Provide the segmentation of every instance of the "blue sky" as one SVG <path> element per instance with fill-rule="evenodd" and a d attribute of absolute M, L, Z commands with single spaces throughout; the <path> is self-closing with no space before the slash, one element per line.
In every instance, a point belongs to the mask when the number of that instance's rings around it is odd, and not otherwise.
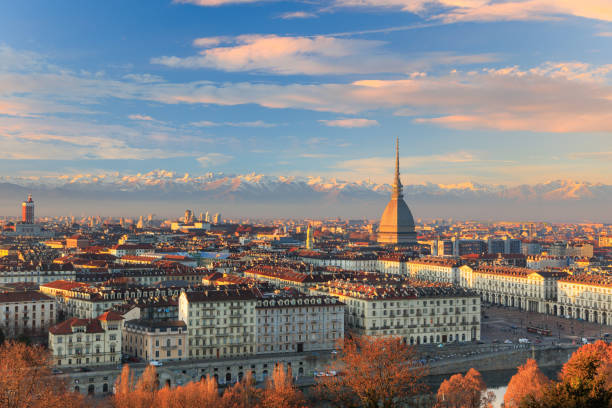
<path fill-rule="evenodd" d="M 0 29 L 0 173 L 4 178 L 23 177 L 50 179 L 83 174 L 89 177 L 115 172 L 133 176 L 161 169 L 183 174 L 223 173 L 318 177 L 385 182 L 391 177 L 394 137 L 401 137 L 403 183 L 458 184 L 468 182 L 513 185 L 564 178 L 612 184 L 612 4 L 609 0 L 438 0 L 400 0 L 258 1 L 190 0 L 110 1 L 10 2 L 2 6 Z"/>

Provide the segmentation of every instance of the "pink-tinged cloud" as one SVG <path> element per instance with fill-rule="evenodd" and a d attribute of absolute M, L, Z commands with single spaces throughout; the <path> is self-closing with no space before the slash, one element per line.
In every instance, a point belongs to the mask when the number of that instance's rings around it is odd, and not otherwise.
<path fill-rule="evenodd" d="M 203 48 L 198 55 L 185 57 L 167 56 L 153 58 L 150 62 L 176 68 L 209 68 L 231 72 L 244 71 L 260 71 L 284 75 L 303 74 L 312 75 L 358 73 L 402 73 L 424 70 L 433 65 L 454 65 L 490 62 L 496 60 L 497 56 L 489 54 L 471 55 L 457 55 L 446 53 L 431 53 L 409 59 L 385 51 L 383 47 L 385 43 L 380 41 L 351 39 L 323 36 L 310 37 L 266 35 L 242 35 L 233 38 L 221 37 L 207 37 L 194 40 L 194 45 Z"/>
<path fill-rule="evenodd" d="M 148 115 L 134 114 L 132 114 L 127 117 L 132 120 L 147 121 L 155 121 L 155 119 Z"/>
<path fill-rule="evenodd" d="M 301 11 L 297 11 L 295 12 L 289 12 L 285 13 L 280 16 L 283 19 L 297 19 L 312 18 L 317 17 L 317 15 L 313 13 Z"/>
<path fill-rule="evenodd" d="M 336 0 L 334 5 L 342 7 L 377 8 L 397 8 L 432 19 L 442 20 L 449 23 L 463 21 L 497 21 L 554 19 L 566 16 L 573 16 L 605 21 L 612 21 L 612 3 L 608 0 L 517 0 L 513 1 L 487 0 Z"/>
<path fill-rule="evenodd" d="M 223 5 L 239 4 L 252 3 L 257 2 L 262 0 L 174 0 L 174 3 L 187 4 L 191 4 L 199 6 L 208 7 L 225 6 Z"/>
<path fill-rule="evenodd" d="M 330 127 L 355 128 L 359 128 L 370 127 L 379 125 L 378 121 L 370 119 L 362 118 L 340 118 L 342 119 L 328 120 L 320 120 L 318 121 Z"/>

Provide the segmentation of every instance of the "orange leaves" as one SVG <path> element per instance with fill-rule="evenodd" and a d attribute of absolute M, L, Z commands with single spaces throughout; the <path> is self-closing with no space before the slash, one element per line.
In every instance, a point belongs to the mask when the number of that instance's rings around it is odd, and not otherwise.
<path fill-rule="evenodd" d="M 545 387 L 550 384 L 550 380 L 540 371 L 536 361 L 532 359 L 528 359 L 524 365 L 518 367 L 518 372 L 511 378 L 504 396 L 504 408 L 519 408 L 522 400 L 529 396 L 535 399 L 539 399 L 543 394 Z"/>
<path fill-rule="evenodd" d="M 329 369 L 340 375 L 323 377 L 319 380 L 318 389 L 321 397 L 329 400 L 338 406 L 348 406 L 389 407 L 403 406 L 405 402 L 425 389 L 421 381 L 426 372 L 425 368 L 416 362 L 417 358 L 413 348 L 405 344 L 397 337 L 376 338 L 364 336 L 345 340 L 342 351 L 338 355 L 336 361 Z"/>
<path fill-rule="evenodd" d="M 305 405 L 305 401 L 301 391 L 294 386 L 290 368 L 286 370 L 282 363 L 275 366 L 272 375 L 267 381 L 263 396 L 261 403 L 261 408 L 299 408 Z"/>
<path fill-rule="evenodd" d="M 494 398 L 492 394 L 486 392 L 486 386 L 479 372 L 472 368 L 464 376 L 460 374 L 455 374 L 441 384 L 438 390 L 436 406 L 442 408 L 480 408 L 489 407 Z"/>
<path fill-rule="evenodd" d="M 0 345 L 0 407 L 5 408 L 58 408 L 62 407 L 77 408 L 85 406 L 83 399 L 80 395 L 68 393 L 64 384 L 51 375 L 48 356 L 45 350 L 37 346 L 31 347 L 22 343 L 6 342 Z"/>
<path fill-rule="evenodd" d="M 158 390 L 159 385 L 155 367 L 149 365 L 135 385 L 127 365 L 116 383 L 116 391 L 113 401 L 116 408 L 262 408 L 300 408 L 306 405 L 303 395 L 293 384 L 290 370 L 286 371 L 282 365 L 278 365 L 275 369 L 264 390 L 257 389 L 252 375 L 248 373 L 241 381 L 230 387 L 221 395 L 218 389 L 216 379 L 208 377 L 198 382 L 192 382 L 185 385 L 173 388 L 168 387 Z"/>

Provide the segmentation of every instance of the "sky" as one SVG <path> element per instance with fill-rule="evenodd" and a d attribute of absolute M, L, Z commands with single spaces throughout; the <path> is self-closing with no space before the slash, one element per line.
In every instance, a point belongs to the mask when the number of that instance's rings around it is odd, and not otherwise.
<path fill-rule="evenodd" d="M 510 186 L 568 180 L 612 184 L 612 2 L 608 0 L 332 0 L 287 1 L 261 0 L 36 1 L 5 2 L 0 15 L 0 176 L 4 181 L 18 178 L 52 182 L 74 176 L 91 178 L 110 173 L 134 177 L 160 170 L 192 175 L 211 173 L 308 176 L 351 181 L 391 182 L 395 137 L 400 137 L 403 184 L 444 184 L 479 183 Z"/>

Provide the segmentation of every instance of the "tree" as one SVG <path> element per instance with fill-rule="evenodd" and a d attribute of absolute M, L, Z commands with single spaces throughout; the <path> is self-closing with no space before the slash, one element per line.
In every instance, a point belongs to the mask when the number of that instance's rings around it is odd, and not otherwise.
<path fill-rule="evenodd" d="M 151 365 L 148 365 L 134 387 L 134 391 L 131 396 L 131 406 L 137 408 L 149 408 L 153 406 L 159 386 L 158 375 L 155 367 Z"/>
<path fill-rule="evenodd" d="M 7 341 L 0 346 L 0 406 L 4 408 L 55 408 L 64 407 L 75 408 L 84 406 L 83 399 L 80 395 L 66 392 L 66 385 L 51 374 L 49 355 L 41 346 L 32 347 L 20 342 Z"/>
<path fill-rule="evenodd" d="M 305 405 L 305 400 L 300 390 L 296 388 L 293 382 L 290 368 L 286 370 L 282 364 L 277 364 L 274 369 L 271 377 L 267 380 L 266 385 L 261 402 L 261 406 L 265 408 L 298 408 Z"/>
<path fill-rule="evenodd" d="M 476 370 L 472 368 L 464 376 L 460 374 L 455 374 L 441 384 L 438 390 L 436 407 L 443 408 L 479 408 L 490 407 L 495 398 L 493 393 L 487 393 L 485 384 L 480 373 Z"/>
<path fill-rule="evenodd" d="M 612 404 L 612 347 L 601 340 L 593 344 L 588 344 L 583 346 L 575 352 L 564 366 L 559 376 L 559 381 L 552 384 L 545 388 L 541 396 L 537 397 L 526 397 L 521 403 L 520 407 L 541 408 L 557 407 L 572 408 L 586 408 L 607 407 Z"/>
<path fill-rule="evenodd" d="M 518 367 L 517 373 L 511 378 L 504 396 L 504 408 L 519 408 L 522 401 L 527 397 L 534 399 L 539 399 L 543 394 L 550 381 L 540 370 L 535 360 L 529 358 L 524 365 Z"/>
<path fill-rule="evenodd" d="M 392 408 L 403 406 L 412 398 L 426 390 L 422 380 L 426 373 L 426 368 L 418 362 L 415 350 L 412 346 L 406 345 L 399 338 L 389 337 L 379 338 L 363 336 L 346 339 L 342 345 L 335 362 L 330 365 L 329 371 L 335 371 L 338 375 L 321 377 L 318 381 L 317 388 L 321 397 L 340 407 Z"/>
<path fill-rule="evenodd" d="M 249 408 L 257 406 L 261 398 L 261 391 L 255 387 L 255 381 L 250 372 L 247 372 L 246 376 L 232 387 L 225 390 L 220 405 L 225 408 Z"/>
<path fill-rule="evenodd" d="M 117 408 L 131 408 L 131 397 L 134 391 L 134 382 L 133 375 L 131 374 L 129 366 L 126 363 L 123 367 L 120 375 L 117 379 L 115 383 L 115 387 L 113 399 L 114 406 Z"/>

